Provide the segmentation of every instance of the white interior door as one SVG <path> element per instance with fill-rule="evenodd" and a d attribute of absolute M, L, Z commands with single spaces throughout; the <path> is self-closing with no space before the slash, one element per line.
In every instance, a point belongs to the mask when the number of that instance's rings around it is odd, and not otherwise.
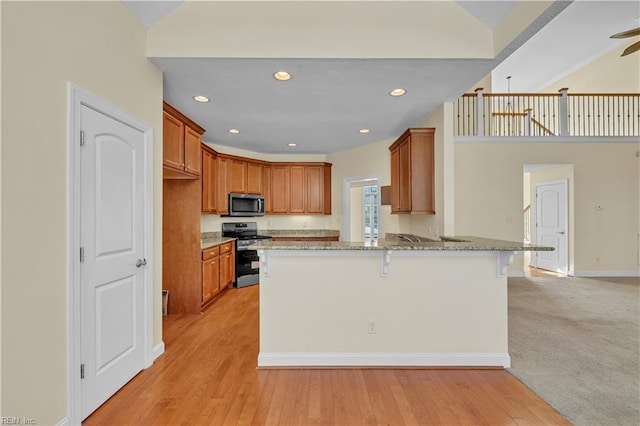
<path fill-rule="evenodd" d="M 568 242 L 567 209 L 568 200 L 567 195 L 567 180 L 556 182 L 544 183 L 536 185 L 536 244 L 554 247 L 554 251 L 548 251 L 536 252 L 535 267 L 565 274 L 568 274 L 568 254 L 567 250 Z"/>
<path fill-rule="evenodd" d="M 80 265 L 81 331 L 81 361 L 83 365 L 83 377 L 81 381 L 81 414 L 83 420 L 140 371 L 144 368 L 144 231 L 145 227 L 144 204 L 144 133 L 83 105 L 81 115 L 81 127 L 84 133 L 84 142 L 80 156 L 80 207 L 81 211 L 80 242 L 84 255 Z"/>

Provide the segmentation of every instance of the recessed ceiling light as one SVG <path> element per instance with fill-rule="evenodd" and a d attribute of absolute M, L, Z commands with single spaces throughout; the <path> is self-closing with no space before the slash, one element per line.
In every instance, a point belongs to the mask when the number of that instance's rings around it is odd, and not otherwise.
<path fill-rule="evenodd" d="M 274 78 L 280 81 L 286 81 L 290 79 L 292 77 L 291 76 L 288 72 L 284 71 L 278 71 L 273 74 Z"/>
<path fill-rule="evenodd" d="M 363 128 L 359 130 L 359 132 L 365 134 L 370 132 L 370 129 L 364 128 Z"/>
<path fill-rule="evenodd" d="M 288 143 L 288 146 L 291 147 L 295 147 L 298 145 L 295 143 Z"/>
<path fill-rule="evenodd" d="M 392 89 L 394 90 L 390 91 L 390 95 L 396 97 L 404 95 L 406 93 L 406 89 L 400 88 L 396 88 L 398 89 Z"/>
<path fill-rule="evenodd" d="M 237 129 L 229 129 L 228 132 L 234 134 L 238 134 L 241 132 Z"/>
<path fill-rule="evenodd" d="M 198 96 L 194 96 L 193 99 L 198 102 L 205 103 L 210 102 L 210 100 L 208 97 L 201 95 L 196 95 Z"/>

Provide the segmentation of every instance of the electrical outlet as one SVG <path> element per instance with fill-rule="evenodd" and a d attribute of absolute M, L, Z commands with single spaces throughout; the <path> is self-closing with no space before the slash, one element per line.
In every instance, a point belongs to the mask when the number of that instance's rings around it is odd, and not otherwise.
<path fill-rule="evenodd" d="M 377 332 L 377 325 L 375 320 L 369 320 L 367 323 L 367 330 L 368 334 L 376 334 Z"/>

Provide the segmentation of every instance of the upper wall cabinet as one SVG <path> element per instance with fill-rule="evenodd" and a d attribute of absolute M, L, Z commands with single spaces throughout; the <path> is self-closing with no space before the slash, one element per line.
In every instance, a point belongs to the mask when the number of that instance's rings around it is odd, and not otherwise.
<path fill-rule="evenodd" d="M 305 214 L 331 214 L 331 164 L 327 163 L 276 163 L 271 166 L 270 204 L 272 213 Z"/>
<path fill-rule="evenodd" d="M 235 158 L 231 160 L 230 167 L 230 192 L 237 193 L 247 193 L 247 161 Z"/>
<path fill-rule="evenodd" d="M 247 164 L 247 193 L 252 194 L 260 194 L 265 195 L 264 181 L 263 176 L 263 164 L 257 162 L 253 162 L 249 161 Z"/>
<path fill-rule="evenodd" d="M 202 144 L 202 196 L 202 213 L 216 213 L 218 202 L 217 195 L 218 191 L 217 184 L 218 180 L 217 173 L 217 156 L 214 150 L 211 149 Z"/>
<path fill-rule="evenodd" d="M 426 214 L 435 214 L 435 202 L 434 179 L 435 174 L 434 159 L 434 142 L 435 128 L 410 128 L 401 135 L 389 148 L 391 152 L 391 213 Z"/>
<path fill-rule="evenodd" d="M 164 178 L 183 179 L 196 179 L 201 175 L 202 169 L 200 143 L 201 145 L 201 136 L 205 130 L 166 102 L 163 102 L 163 172 Z"/>

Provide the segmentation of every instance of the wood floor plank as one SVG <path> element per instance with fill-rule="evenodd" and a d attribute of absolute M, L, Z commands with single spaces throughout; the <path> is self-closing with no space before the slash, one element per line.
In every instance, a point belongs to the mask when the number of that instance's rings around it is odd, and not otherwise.
<path fill-rule="evenodd" d="M 371 369 L 321 369 L 255 370 L 259 347 L 258 285 L 241 289 L 228 290 L 200 315 L 172 315 L 163 319 L 163 340 L 167 351 L 152 366 L 139 374 L 82 423 L 87 426 L 102 425 L 316 425 L 320 426 L 489 424 L 494 425 L 569 424 L 565 419 L 505 370 Z"/>

